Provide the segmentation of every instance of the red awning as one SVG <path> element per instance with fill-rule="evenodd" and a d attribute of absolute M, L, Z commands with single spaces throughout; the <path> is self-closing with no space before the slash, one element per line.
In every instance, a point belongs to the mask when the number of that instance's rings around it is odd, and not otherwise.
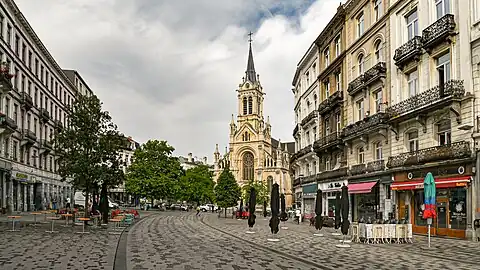
<path fill-rule="evenodd" d="M 471 176 L 463 176 L 459 177 L 453 177 L 449 178 L 435 179 L 435 184 L 437 189 L 439 188 L 443 188 L 462 187 L 467 185 L 471 180 Z M 405 190 L 424 189 L 423 180 L 418 179 L 413 181 L 403 182 L 396 182 L 392 183 L 391 188 L 393 190 Z"/>
<path fill-rule="evenodd" d="M 378 181 L 375 181 L 371 182 L 366 182 L 362 183 L 348 184 L 348 190 L 350 194 L 357 194 L 366 193 L 370 193 L 372 188 L 377 182 Z"/>

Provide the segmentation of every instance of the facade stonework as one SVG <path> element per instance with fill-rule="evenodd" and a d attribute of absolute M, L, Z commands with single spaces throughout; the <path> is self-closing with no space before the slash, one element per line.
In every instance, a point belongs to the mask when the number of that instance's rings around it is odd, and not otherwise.
<path fill-rule="evenodd" d="M 230 125 L 229 148 L 225 147 L 225 152 L 222 156 L 217 145 L 214 154 L 214 180 L 216 181 L 223 170 L 228 166 L 240 186 L 244 185 L 250 181 L 264 181 L 270 189 L 274 182 L 279 184 L 281 192 L 285 193 L 287 206 L 291 205 L 292 199 L 292 186 L 289 171 L 289 164 L 290 156 L 293 151 L 293 143 L 283 143 L 271 137 L 271 132 L 272 128 L 269 121 L 269 117 L 265 122 L 263 111 L 263 105 L 265 92 L 260 82 L 259 76 L 255 72 L 252 49 L 250 44 L 246 73 L 237 91 L 238 105 L 238 115 L 236 121 L 233 115 Z"/>

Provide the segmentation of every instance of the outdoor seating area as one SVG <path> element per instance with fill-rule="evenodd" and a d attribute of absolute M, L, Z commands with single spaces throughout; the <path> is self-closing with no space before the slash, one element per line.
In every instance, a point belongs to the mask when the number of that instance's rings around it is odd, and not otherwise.
<path fill-rule="evenodd" d="M 390 244 L 394 243 L 398 244 L 405 243 L 413 243 L 413 239 L 412 224 L 376 224 L 356 223 L 352 223 L 350 227 L 351 237 L 352 242 L 362 243 L 369 244 Z"/>

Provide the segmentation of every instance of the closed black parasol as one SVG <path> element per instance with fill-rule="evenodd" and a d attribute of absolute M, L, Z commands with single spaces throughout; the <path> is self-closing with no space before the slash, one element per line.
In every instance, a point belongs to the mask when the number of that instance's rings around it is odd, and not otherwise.
<path fill-rule="evenodd" d="M 349 211 L 349 200 L 348 187 L 344 185 L 345 186 L 342 186 L 341 208 L 342 223 L 341 224 L 341 231 L 343 235 L 347 235 L 348 234 L 349 226 L 350 224 L 348 219 Z"/>
<path fill-rule="evenodd" d="M 340 194 L 342 194 L 338 191 L 336 192 L 335 207 L 335 229 L 338 229 L 341 225 L 341 201 Z"/>
<path fill-rule="evenodd" d="M 280 221 L 282 221 L 284 222 L 288 220 L 288 216 L 286 212 L 286 206 L 285 195 L 282 193 L 280 196 L 280 204 L 281 208 L 280 217 Z"/>
<path fill-rule="evenodd" d="M 317 190 L 316 198 L 315 215 L 316 213 L 315 222 L 315 226 L 316 230 L 320 230 L 322 228 L 323 224 L 323 220 L 322 215 L 323 211 L 322 196 L 322 192 L 321 190 Z"/>
<path fill-rule="evenodd" d="M 279 186 L 276 182 L 272 187 L 271 198 L 271 212 L 272 216 L 270 220 L 269 225 L 273 234 L 277 234 L 279 230 L 278 226 L 280 221 L 278 216 L 279 214 Z"/>
<path fill-rule="evenodd" d="M 265 200 L 263 204 L 263 215 L 265 219 L 267 216 L 267 201 Z"/>
<path fill-rule="evenodd" d="M 256 200 L 256 192 L 255 188 L 251 187 L 250 189 L 249 208 L 248 226 L 251 228 L 254 226 L 255 222 L 256 214 L 255 216 Z"/>

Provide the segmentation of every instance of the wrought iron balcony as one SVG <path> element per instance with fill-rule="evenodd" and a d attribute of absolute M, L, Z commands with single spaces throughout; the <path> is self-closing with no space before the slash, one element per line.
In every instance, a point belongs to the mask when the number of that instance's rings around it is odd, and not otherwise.
<path fill-rule="evenodd" d="M 401 46 L 395 50 L 395 53 L 393 59 L 395 63 L 399 68 L 403 68 L 404 65 L 413 60 L 418 61 L 420 57 L 422 54 L 422 37 L 418 36 L 415 36 L 406 43 Z"/>
<path fill-rule="evenodd" d="M 49 119 L 50 121 L 50 115 L 47 109 L 45 108 L 41 108 L 40 113 L 41 118 L 43 121 L 44 122 L 48 122 Z"/>
<path fill-rule="evenodd" d="M 314 110 L 308 114 L 307 117 L 306 117 L 302 120 L 301 125 L 303 126 L 310 122 L 313 119 L 317 117 L 317 112 L 318 111 Z"/>
<path fill-rule="evenodd" d="M 366 168 L 366 164 L 362 164 L 364 163 L 360 164 L 352 165 L 350 169 L 350 174 L 352 175 L 356 175 L 363 174 L 367 172 Z"/>
<path fill-rule="evenodd" d="M 365 81 L 365 76 L 366 75 L 362 74 L 348 84 L 347 92 L 352 96 L 356 95 L 359 92 L 365 89 L 366 88 Z"/>
<path fill-rule="evenodd" d="M 422 32 L 422 39 L 423 47 L 427 52 L 431 52 L 432 49 L 439 44 L 448 40 L 452 36 L 456 35 L 455 29 L 456 25 L 455 20 L 453 14 L 446 14 L 435 22 L 426 28 Z"/>
<path fill-rule="evenodd" d="M 293 136 L 295 136 L 299 130 L 299 125 L 297 124 L 294 129 L 293 132 Z"/>
<path fill-rule="evenodd" d="M 342 144 L 343 143 L 340 132 L 335 132 L 323 137 L 322 137 L 316 141 L 315 142 L 313 147 L 314 147 L 315 152 L 321 152 L 330 148 L 338 146 Z"/>
<path fill-rule="evenodd" d="M 10 134 L 14 132 L 18 127 L 18 126 L 13 119 L 9 117 L 4 114 L 0 113 L 0 133 L 6 133 Z"/>
<path fill-rule="evenodd" d="M 386 77 L 386 70 L 387 70 L 385 62 L 379 62 L 365 72 L 364 77 L 364 83 L 367 87 L 368 86 L 376 82 L 381 79 Z"/>
<path fill-rule="evenodd" d="M 26 92 L 22 92 L 22 96 L 21 99 L 22 105 L 26 110 L 30 110 L 34 105 L 32 97 L 27 93 Z"/>
<path fill-rule="evenodd" d="M 340 168 L 335 170 L 320 172 L 322 173 L 317 174 L 317 179 L 318 181 L 323 180 L 329 180 L 342 177 L 347 176 L 348 171 L 347 167 L 342 167 Z"/>
<path fill-rule="evenodd" d="M 42 142 L 42 148 L 43 146 L 44 150 L 49 151 L 53 150 L 53 145 L 51 141 L 49 140 L 43 139 Z"/>
<path fill-rule="evenodd" d="M 367 163 L 367 167 L 366 169 L 368 173 L 376 172 L 385 170 L 385 161 L 383 160 L 376 160 Z"/>
<path fill-rule="evenodd" d="M 386 113 L 378 113 L 371 116 L 367 117 L 362 120 L 356 122 L 345 127 L 343 131 L 344 137 L 349 139 L 360 136 L 364 134 L 367 134 L 382 127 L 388 122 L 389 118 Z"/>
<path fill-rule="evenodd" d="M 314 174 L 309 176 L 303 177 L 302 176 L 301 182 L 302 184 L 306 184 L 316 182 L 317 178 L 316 176 L 318 175 Z"/>
<path fill-rule="evenodd" d="M 23 140 L 22 144 L 30 145 L 30 146 L 32 145 L 36 142 L 37 138 L 36 134 L 32 131 L 28 129 L 24 129 L 23 132 Z"/>
<path fill-rule="evenodd" d="M 406 116 L 413 112 L 417 113 L 424 111 L 433 110 L 455 100 L 459 100 L 466 94 L 462 80 L 451 80 L 445 83 L 443 87 L 439 86 L 434 87 L 426 91 L 422 92 L 403 101 L 387 108 L 386 113 L 391 117 L 391 121 L 401 120 L 400 116 Z"/>
<path fill-rule="evenodd" d="M 290 160 L 290 162 L 293 162 L 298 159 L 312 152 L 312 146 L 311 144 L 303 148 L 297 152 L 293 154 Z"/>
<path fill-rule="evenodd" d="M 341 90 L 335 92 L 326 99 L 319 104 L 318 111 L 320 115 L 322 115 L 329 112 L 330 111 L 338 105 L 342 103 L 343 101 L 343 93 Z"/>
<path fill-rule="evenodd" d="M 5 94 L 9 92 L 13 89 L 13 85 L 11 81 L 11 79 L 13 76 L 13 75 L 9 73 L 10 69 L 10 65 L 7 65 L 9 64 L 5 62 L 1 64 L 0 71 L 0 93 Z"/>
<path fill-rule="evenodd" d="M 388 161 L 387 166 L 389 168 L 401 167 L 406 166 L 419 165 L 432 162 L 445 161 L 454 159 L 458 159 L 471 157 L 472 153 L 469 142 L 461 141 L 463 142 L 457 142 L 447 145 L 432 147 L 410 152 L 403 153 L 399 155 L 390 157 Z"/>
<path fill-rule="evenodd" d="M 58 131 L 62 131 L 63 129 L 63 123 L 59 120 L 55 120 L 54 123 L 54 128 Z"/>

